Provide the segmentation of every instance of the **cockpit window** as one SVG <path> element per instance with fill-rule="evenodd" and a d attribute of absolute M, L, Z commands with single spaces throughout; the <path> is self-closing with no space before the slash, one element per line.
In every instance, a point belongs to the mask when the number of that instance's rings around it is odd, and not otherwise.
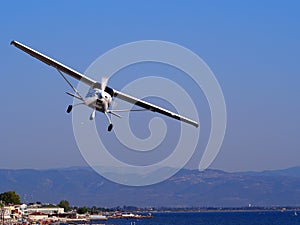
<path fill-rule="evenodd" d="M 101 91 L 90 88 L 86 96 L 87 97 L 92 97 L 96 95 L 100 98 L 102 98 L 102 94 Z"/>

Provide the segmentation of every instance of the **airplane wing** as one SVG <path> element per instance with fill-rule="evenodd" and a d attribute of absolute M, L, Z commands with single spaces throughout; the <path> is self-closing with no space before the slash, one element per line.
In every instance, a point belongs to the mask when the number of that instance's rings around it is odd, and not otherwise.
<path fill-rule="evenodd" d="M 60 71 L 65 73 L 78 80 L 94 88 L 97 87 L 101 88 L 101 84 L 90 78 L 66 66 L 47 56 L 46 56 L 39 52 L 30 48 L 27 46 L 16 41 L 12 41 L 11 44 L 23 51 L 43 62 L 48 65 L 53 67 Z M 200 125 L 197 122 L 185 117 L 155 105 L 139 99 L 123 93 L 108 87 L 104 90 L 113 96 L 123 100 L 141 107 L 151 111 L 160 113 L 162 114 L 187 123 L 197 127 Z"/>
<path fill-rule="evenodd" d="M 123 100 L 141 107 L 151 111 L 160 113 L 162 114 L 187 123 L 197 127 L 199 126 L 198 122 L 194 121 L 190 119 L 180 115 L 173 112 L 160 107 L 155 105 L 139 99 L 123 93 L 116 90 L 114 90 L 114 96 L 118 98 Z"/>
<path fill-rule="evenodd" d="M 65 73 L 78 80 L 90 86 L 94 86 L 97 82 L 90 78 L 85 76 L 82 74 L 64 65 L 49 57 L 44 55 L 39 52 L 32 49 L 27 46 L 16 41 L 12 41 L 11 44 L 23 51 L 34 57 L 48 65 L 53 67 L 60 71 Z"/>

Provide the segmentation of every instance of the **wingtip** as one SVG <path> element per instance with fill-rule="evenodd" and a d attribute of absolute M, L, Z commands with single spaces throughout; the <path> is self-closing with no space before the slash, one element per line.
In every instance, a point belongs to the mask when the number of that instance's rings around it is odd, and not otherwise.
<path fill-rule="evenodd" d="M 193 125 L 196 129 L 197 128 L 199 127 L 199 123 L 194 121 L 191 123 L 189 124 Z"/>
<path fill-rule="evenodd" d="M 15 40 L 12 40 L 10 43 L 10 45 L 14 45 L 15 44 Z"/>

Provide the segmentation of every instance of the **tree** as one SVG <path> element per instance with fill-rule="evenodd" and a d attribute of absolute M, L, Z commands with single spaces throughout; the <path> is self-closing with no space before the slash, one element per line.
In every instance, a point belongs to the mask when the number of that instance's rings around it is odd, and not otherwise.
<path fill-rule="evenodd" d="M 65 213 L 66 212 L 70 210 L 70 206 L 68 201 L 66 200 L 61 200 L 59 204 L 58 205 L 59 207 L 64 208 Z"/>
<path fill-rule="evenodd" d="M 1 201 L 5 204 L 19 204 L 21 203 L 20 198 L 20 196 L 14 191 L 8 191 L 10 192 L 5 192 L 0 194 L 0 201 Z"/>
<path fill-rule="evenodd" d="M 80 207 L 79 209 L 78 207 L 77 213 L 80 214 L 84 214 L 88 212 L 88 208 L 86 207 Z"/>

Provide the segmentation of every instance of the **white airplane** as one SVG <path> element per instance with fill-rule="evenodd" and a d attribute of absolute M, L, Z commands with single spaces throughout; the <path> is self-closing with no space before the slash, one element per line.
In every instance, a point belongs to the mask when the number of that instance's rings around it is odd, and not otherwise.
<path fill-rule="evenodd" d="M 64 79 L 70 86 L 75 93 L 74 94 L 67 92 L 65 93 L 71 96 L 80 100 L 81 100 L 81 104 L 85 105 L 93 109 L 89 119 L 92 120 L 95 118 L 96 111 L 99 111 L 105 114 L 109 122 L 108 131 L 111 131 L 113 127 L 111 120 L 107 113 L 109 113 L 118 117 L 122 117 L 116 113 L 118 112 L 141 111 L 149 110 L 160 113 L 173 118 L 187 123 L 197 127 L 199 126 L 197 122 L 185 117 L 172 112 L 161 107 L 155 105 L 113 89 L 107 86 L 108 79 L 102 79 L 102 82 L 100 83 L 58 62 L 44 55 L 37 51 L 32 49 L 27 46 L 16 41 L 12 41 L 11 44 L 48 65 L 54 67 L 60 74 Z M 113 110 L 109 109 L 114 97 L 118 98 L 143 108 L 144 109 L 118 110 Z M 64 73 L 86 84 L 90 87 L 88 94 L 83 98 L 78 91 L 69 81 L 64 75 Z M 70 113 L 75 105 L 69 105 L 67 109 L 67 113 Z"/>

